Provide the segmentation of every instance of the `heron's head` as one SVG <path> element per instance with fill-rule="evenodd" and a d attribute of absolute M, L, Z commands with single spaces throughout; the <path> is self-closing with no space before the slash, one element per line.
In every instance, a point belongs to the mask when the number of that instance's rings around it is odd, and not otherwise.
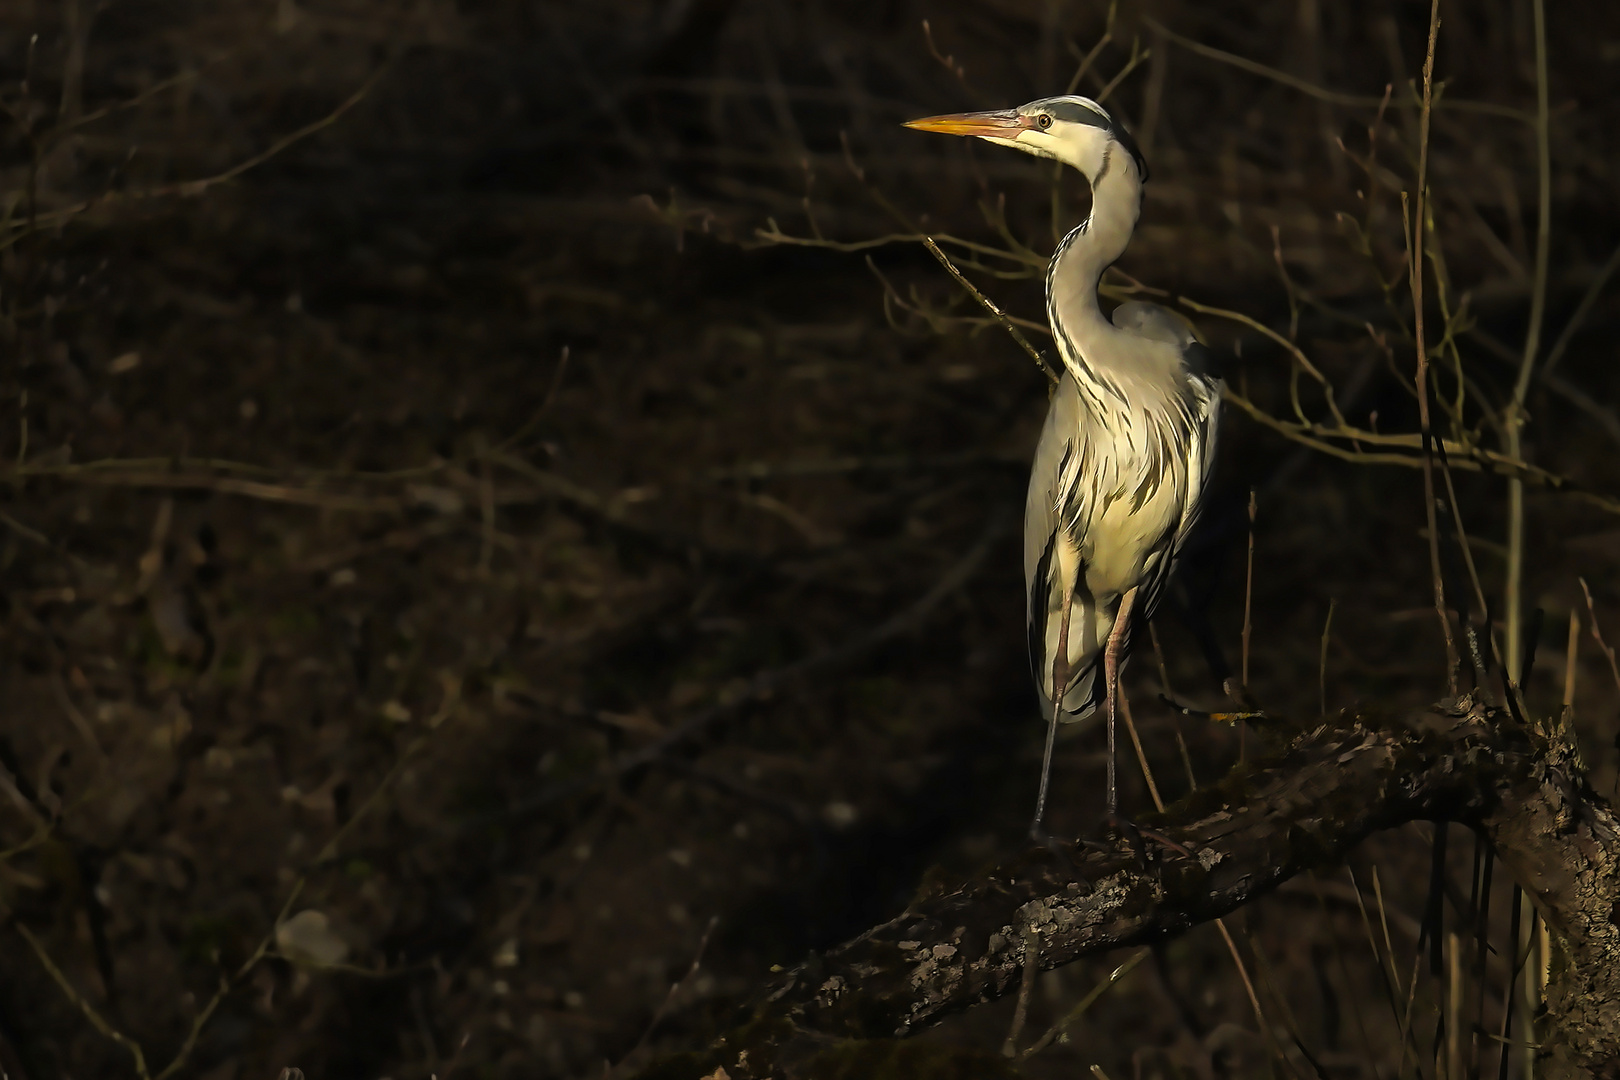
<path fill-rule="evenodd" d="M 1134 138 L 1103 106 L 1087 98 L 1069 95 L 1036 100 L 1015 109 L 941 115 L 906 122 L 905 126 L 926 131 L 976 137 L 1041 157 L 1056 159 L 1079 170 L 1093 183 L 1122 158 L 1134 167 L 1140 180 L 1147 180 L 1148 169 Z"/>

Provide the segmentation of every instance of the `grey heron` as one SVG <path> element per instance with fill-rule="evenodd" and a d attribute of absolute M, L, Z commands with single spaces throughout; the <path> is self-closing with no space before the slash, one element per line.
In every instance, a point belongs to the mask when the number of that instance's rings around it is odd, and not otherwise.
<path fill-rule="evenodd" d="M 1041 836 L 1052 754 L 1059 722 L 1083 720 L 1105 704 L 1108 742 L 1107 805 L 1110 820 L 1117 815 L 1116 719 L 1120 670 L 1128 655 L 1133 624 L 1151 618 L 1202 504 L 1214 455 L 1222 384 L 1210 351 L 1196 340 L 1185 322 L 1158 305 L 1129 300 L 1104 318 L 1096 291 L 1102 274 L 1126 249 L 1138 219 L 1147 167 L 1133 138 L 1102 105 L 1073 95 L 1042 99 L 1009 110 L 942 115 L 907 122 L 914 129 L 973 137 L 1073 166 L 1087 178 L 1092 190 L 1091 214 L 1059 243 L 1046 275 L 1047 315 L 1064 371 L 1054 392 L 1034 458 L 1025 511 L 1024 560 L 1029 644 L 1034 677 L 1048 728 L 1032 835 Z"/>

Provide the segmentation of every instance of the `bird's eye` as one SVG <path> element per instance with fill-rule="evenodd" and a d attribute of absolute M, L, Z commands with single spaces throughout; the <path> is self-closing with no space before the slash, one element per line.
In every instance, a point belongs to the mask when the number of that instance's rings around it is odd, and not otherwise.
<path fill-rule="evenodd" d="M 1042 130 L 1050 128 L 1052 121 L 1052 117 L 1047 114 L 1040 114 L 1037 119 L 1037 124 Z"/>

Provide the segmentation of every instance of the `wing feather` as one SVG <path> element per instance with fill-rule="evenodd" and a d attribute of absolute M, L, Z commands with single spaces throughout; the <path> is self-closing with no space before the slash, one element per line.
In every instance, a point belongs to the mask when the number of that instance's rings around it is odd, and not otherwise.
<path fill-rule="evenodd" d="M 1080 720 L 1098 708 L 1104 691 L 1099 672 L 1102 650 L 1122 593 L 1137 586 L 1139 619 L 1151 618 L 1201 510 L 1214 459 L 1220 389 L 1208 351 L 1174 315 L 1152 304 L 1122 304 L 1113 317 L 1120 328 L 1151 343 L 1143 355 L 1173 369 L 1165 373 L 1174 389 L 1156 402 L 1150 395 L 1137 413 L 1114 412 L 1105 430 L 1093 414 L 1097 401 L 1084 396 L 1066 372 L 1053 397 L 1032 468 L 1025 519 L 1026 624 L 1032 669 L 1044 715 L 1051 713 L 1052 659 L 1057 647 L 1065 587 L 1073 587 L 1069 640 L 1070 680 L 1063 692 L 1064 720 Z"/>

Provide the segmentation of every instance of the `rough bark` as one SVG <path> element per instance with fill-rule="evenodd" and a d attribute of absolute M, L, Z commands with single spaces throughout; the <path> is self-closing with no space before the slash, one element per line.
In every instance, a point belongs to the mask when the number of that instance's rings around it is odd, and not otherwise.
<path fill-rule="evenodd" d="M 1344 716 L 1303 731 L 1272 722 L 1271 754 L 1173 807 L 1151 826 L 1189 855 L 1157 842 L 1067 849 L 1067 862 L 1043 847 L 953 890 L 920 898 L 899 916 L 779 977 L 750 1005 L 746 1021 L 705 1050 L 660 1061 L 642 1073 L 643 1080 L 706 1077 L 722 1066 L 728 1080 L 919 1075 L 1014 1076 L 1008 1064 L 988 1057 L 924 1062 L 912 1054 L 940 1054 L 903 1038 L 949 1013 L 1017 989 L 1028 930 L 1039 934 L 1038 967 L 1052 969 L 1087 954 L 1168 938 L 1239 908 L 1304 870 L 1332 866 L 1370 833 L 1416 820 L 1451 821 L 1479 830 L 1539 906 L 1557 943 L 1547 995 L 1546 1041 L 1541 1052 L 1545 1075 L 1620 1078 L 1620 832 L 1613 809 L 1588 786 L 1575 748 L 1559 731 L 1538 731 L 1466 696 L 1414 714 Z"/>

